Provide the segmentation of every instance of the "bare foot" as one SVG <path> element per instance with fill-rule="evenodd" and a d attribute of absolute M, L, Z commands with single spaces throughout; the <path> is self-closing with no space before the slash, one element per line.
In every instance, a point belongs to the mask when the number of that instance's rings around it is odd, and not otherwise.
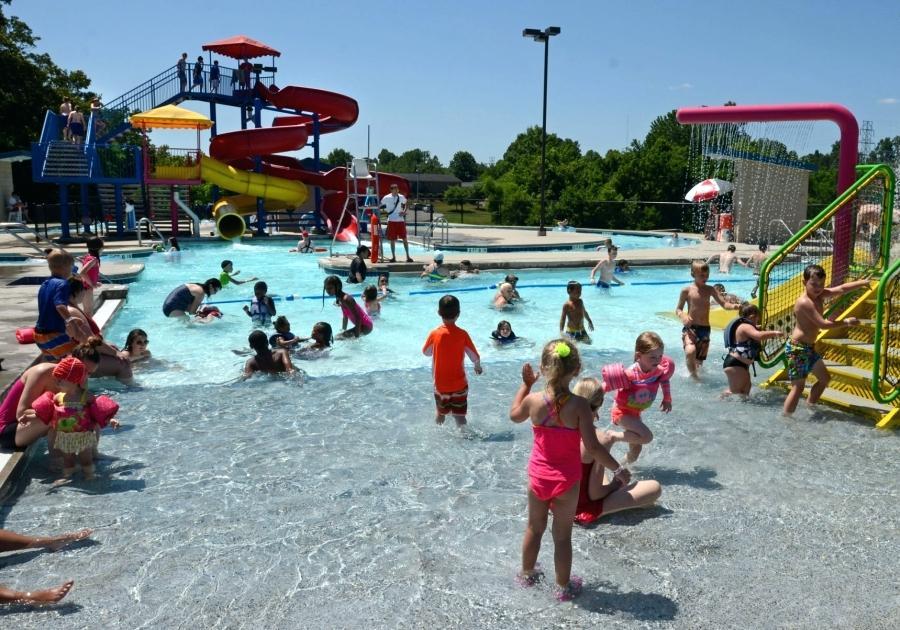
<path fill-rule="evenodd" d="M 85 539 L 91 536 L 93 530 L 86 528 L 81 530 L 67 533 L 57 536 L 44 539 L 39 539 L 37 546 L 43 547 L 52 551 L 57 551 L 63 548 L 73 542 Z"/>
<path fill-rule="evenodd" d="M 90 481 L 96 479 L 94 472 L 95 469 L 93 465 L 82 466 L 82 472 L 84 479 Z"/>
<path fill-rule="evenodd" d="M 437 425 L 443 425 L 445 421 L 445 416 L 444 416 L 439 415 L 435 417 L 435 421 Z"/>
<path fill-rule="evenodd" d="M 74 580 L 70 580 L 56 587 L 44 590 L 28 592 L 25 596 L 18 599 L 18 603 L 26 603 L 39 605 L 55 603 L 64 598 L 70 591 L 74 584 Z"/>

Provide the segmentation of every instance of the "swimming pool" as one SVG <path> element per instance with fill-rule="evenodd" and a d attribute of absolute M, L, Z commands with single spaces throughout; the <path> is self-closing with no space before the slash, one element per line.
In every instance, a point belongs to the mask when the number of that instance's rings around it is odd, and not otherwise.
<path fill-rule="evenodd" d="M 525 285 L 561 283 L 590 271 L 517 272 L 527 306 L 503 317 L 534 344 L 496 350 L 486 339 L 501 316 L 487 307 L 492 290 L 460 292 L 463 327 L 469 330 L 484 356 L 485 375 L 470 375 L 470 437 L 464 440 L 453 427 L 434 427 L 430 371 L 419 346 L 435 324 L 438 294 L 407 295 L 428 285 L 410 278 L 391 279 L 401 298 L 387 304 L 372 336 L 338 345 L 329 359 L 297 363 L 309 374 L 305 382 L 264 378 L 226 386 L 244 360 L 230 351 L 245 344 L 250 323 L 237 304 L 224 304 L 225 318 L 211 325 L 190 327 L 161 318 L 161 300 L 177 283 L 216 275 L 219 260 L 230 257 L 245 276 L 262 275 L 275 293 L 321 294 L 322 276 L 312 256 L 288 255 L 283 243 L 191 248 L 177 264 L 155 255 L 107 335 L 118 342 L 136 324 L 148 331 L 154 355 L 164 362 L 137 373 L 142 386 L 127 390 L 97 379 L 93 389 L 116 388 L 124 429 L 104 436 L 100 449 L 116 458 L 99 464 L 100 481 L 53 489 L 43 454 L 31 462 L 15 503 L 6 505 L 4 527 L 33 533 L 97 526 L 96 543 L 3 566 L 0 581 L 14 586 L 49 585 L 71 576 L 77 580 L 67 608 L 18 615 L 21 628 L 67 628 L 103 622 L 117 627 L 480 627 L 724 627 L 892 626 L 898 621 L 893 580 L 898 547 L 895 526 L 900 450 L 896 439 L 827 409 L 789 421 L 778 417 L 783 394 L 758 390 L 749 404 L 718 402 L 725 381 L 717 362 L 722 342 L 715 334 L 703 384 L 685 378 L 676 320 L 658 312 L 673 310 L 686 269 L 640 269 L 629 281 L 677 282 L 670 285 L 631 285 L 606 291 L 586 287 L 585 300 L 597 327 L 594 345 L 583 352 L 587 374 L 608 361 L 626 361 L 636 333 L 648 328 L 660 331 L 679 367 L 673 382 L 674 410 L 667 416 L 651 411 L 646 419 L 656 436 L 636 466 L 636 477 L 659 479 L 665 492 L 657 508 L 607 517 L 596 529 L 574 531 L 574 571 L 586 578 L 586 592 L 572 605 L 556 605 L 545 589 L 523 590 L 514 584 L 525 520 L 525 472 L 532 432 L 506 417 L 524 359 L 534 360 L 542 343 L 555 334 L 565 289 Z M 339 324 L 339 310 L 318 300 L 278 303 L 301 334 L 320 318 Z M 445 288 L 482 286 L 495 282 L 499 274 L 486 274 Z M 250 296 L 248 285 L 225 290 L 219 299 Z M 545 569 L 553 566 L 548 533 L 540 557 Z M 745 294 L 753 284 L 735 282 L 728 290 Z"/>

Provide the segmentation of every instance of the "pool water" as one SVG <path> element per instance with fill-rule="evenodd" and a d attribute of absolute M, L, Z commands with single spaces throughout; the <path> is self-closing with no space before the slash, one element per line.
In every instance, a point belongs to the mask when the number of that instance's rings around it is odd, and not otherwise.
<path fill-rule="evenodd" d="M 595 528 L 573 532 L 574 572 L 585 577 L 586 591 L 574 604 L 557 605 L 544 586 L 529 591 L 515 585 L 526 506 L 524 488 L 532 431 L 507 419 L 524 360 L 535 360 L 543 342 L 556 334 L 565 289 L 524 285 L 561 283 L 590 271 L 517 272 L 527 305 L 504 316 L 529 342 L 498 350 L 487 339 L 501 315 L 488 307 L 492 290 L 461 292 L 463 327 L 469 330 L 484 356 L 485 374 L 470 374 L 470 433 L 434 426 L 429 363 L 419 350 L 428 331 L 437 324 L 437 294 L 407 295 L 428 285 L 409 277 L 391 279 L 401 297 L 386 304 L 373 334 L 358 341 L 340 342 L 328 359 L 301 363 L 307 379 L 259 378 L 231 383 L 244 359 L 230 352 L 246 343 L 249 321 L 236 304 L 224 304 L 225 318 L 209 326 L 188 326 L 161 318 L 161 300 L 177 283 L 217 275 L 219 259 L 231 258 L 244 277 L 257 274 L 269 280 L 272 293 L 320 294 L 323 276 L 312 257 L 291 255 L 269 245 L 193 248 L 177 264 L 155 255 L 108 332 L 117 341 L 134 325 L 146 329 L 157 363 L 139 370 L 140 387 L 123 389 L 102 379 L 92 381 L 95 391 L 115 390 L 124 429 L 103 436 L 99 480 L 54 488 L 45 455 L 35 456 L 5 513 L 4 527 L 32 533 L 96 527 L 95 543 L 0 565 L 0 583 L 29 588 L 75 578 L 77 585 L 66 606 L 11 617 L 22 628 L 121 627 L 588 627 L 896 627 L 899 621 L 893 574 L 900 544 L 894 534 L 900 461 L 897 438 L 833 411 L 801 412 L 792 421 L 779 417 L 782 393 L 757 390 L 749 403 L 722 403 L 721 341 L 716 334 L 702 384 L 685 377 L 676 319 L 660 313 L 673 310 L 686 269 L 640 269 L 628 281 L 678 282 L 670 285 L 630 285 L 606 291 L 586 287 L 584 299 L 596 325 L 595 344 L 584 350 L 585 373 L 596 375 L 604 362 L 629 360 L 635 335 L 647 328 L 659 331 L 680 368 L 673 379 L 674 411 L 666 416 L 654 409 L 645 418 L 656 436 L 635 467 L 635 478 L 656 478 L 665 488 L 659 506 L 607 517 Z M 320 318 L 339 324 L 339 310 L 319 300 L 278 303 L 301 334 Z M 484 274 L 445 288 L 491 285 L 500 274 Z M 547 532 L 539 560 L 552 575 L 552 543 Z M 250 285 L 224 290 L 221 300 L 250 296 Z M 728 290 L 745 294 L 753 284 L 735 282 Z"/>

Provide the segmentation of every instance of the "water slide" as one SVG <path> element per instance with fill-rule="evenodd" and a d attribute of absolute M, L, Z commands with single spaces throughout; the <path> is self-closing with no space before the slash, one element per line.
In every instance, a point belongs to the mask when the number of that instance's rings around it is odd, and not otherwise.
<path fill-rule="evenodd" d="M 323 173 L 305 170 L 299 160 L 276 153 L 301 149 L 314 131 L 315 120 L 310 116 L 277 116 L 272 127 L 249 129 L 220 134 L 210 142 L 210 158 L 204 157 L 201 163 L 201 175 L 203 179 L 238 193 L 298 205 L 306 201 L 308 194 L 305 184 L 319 187 L 325 191 L 321 212 L 330 230 L 336 233 L 338 240 L 354 240 L 359 232 L 355 212 L 349 212 L 341 219 L 346 197 L 346 167 L 338 167 Z M 358 119 L 358 103 L 348 96 L 313 88 L 289 86 L 280 89 L 257 84 L 256 91 L 261 98 L 278 108 L 312 112 L 318 114 L 318 133 L 331 133 L 351 127 Z M 223 200 L 214 211 L 220 234 L 227 239 L 241 234 L 244 228 L 242 215 L 255 213 L 255 205 Z M 397 183 L 405 194 L 409 195 L 409 185 L 406 179 L 386 174 L 379 174 L 380 185 L 386 190 L 392 183 Z M 260 156 L 262 173 L 248 172 L 255 168 L 251 156 Z M 361 181 L 358 186 L 364 188 L 365 183 Z"/>

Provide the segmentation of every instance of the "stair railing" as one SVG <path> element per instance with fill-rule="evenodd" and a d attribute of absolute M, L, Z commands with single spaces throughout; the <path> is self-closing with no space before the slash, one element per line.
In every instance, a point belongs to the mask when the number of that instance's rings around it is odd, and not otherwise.
<path fill-rule="evenodd" d="M 164 247 L 166 242 L 164 237 L 155 225 L 153 221 L 146 217 L 142 217 L 138 222 L 137 227 L 137 233 L 139 246 L 143 246 L 142 228 L 146 226 L 149 236 L 156 234 L 160 241 L 160 245 Z"/>
<path fill-rule="evenodd" d="M 871 380 L 872 392 L 876 400 L 884 404 L 892 404 L 900 394 L 900 260 L 896 260 L 883 276 L 877 287 L 874 346 L 873 375 Z"/>
<path fill-rule="evenodd" d="M 894 174 L 888 164 L 857 166 L 859 178 L 817 216 L 804 226 L 762 264 L 760 271 L 760 288 L 758 304 L 761 313 L 760 328 L 781 331 L 789 336 L 795 324 L 793 305 L 803 289 L 802 273 L 808 264 L 818 264 L 825 269 L 829 283 L 845 282 L 848 278 L 835 278 L 832 267 L 834 250 L 805 252 L 803 257 L 797 256 L 806 241 L 817 238 L 817 234 L 841 211 L 849 210 L 852 216 L 851 227 L 852 233 L 840 235 L 850 246 L 847 276 L 857 278 L 881 275 L 889 259 L 894 190 L 895 186 Z M 771 367 L 781 360 L 784 344 L 777 340 L 770 340 L 763 345 L 759 360 L 764 367 Z M 826 317 L 854 297 L 848 294 L 843 299 L 826 307 Z"/>

